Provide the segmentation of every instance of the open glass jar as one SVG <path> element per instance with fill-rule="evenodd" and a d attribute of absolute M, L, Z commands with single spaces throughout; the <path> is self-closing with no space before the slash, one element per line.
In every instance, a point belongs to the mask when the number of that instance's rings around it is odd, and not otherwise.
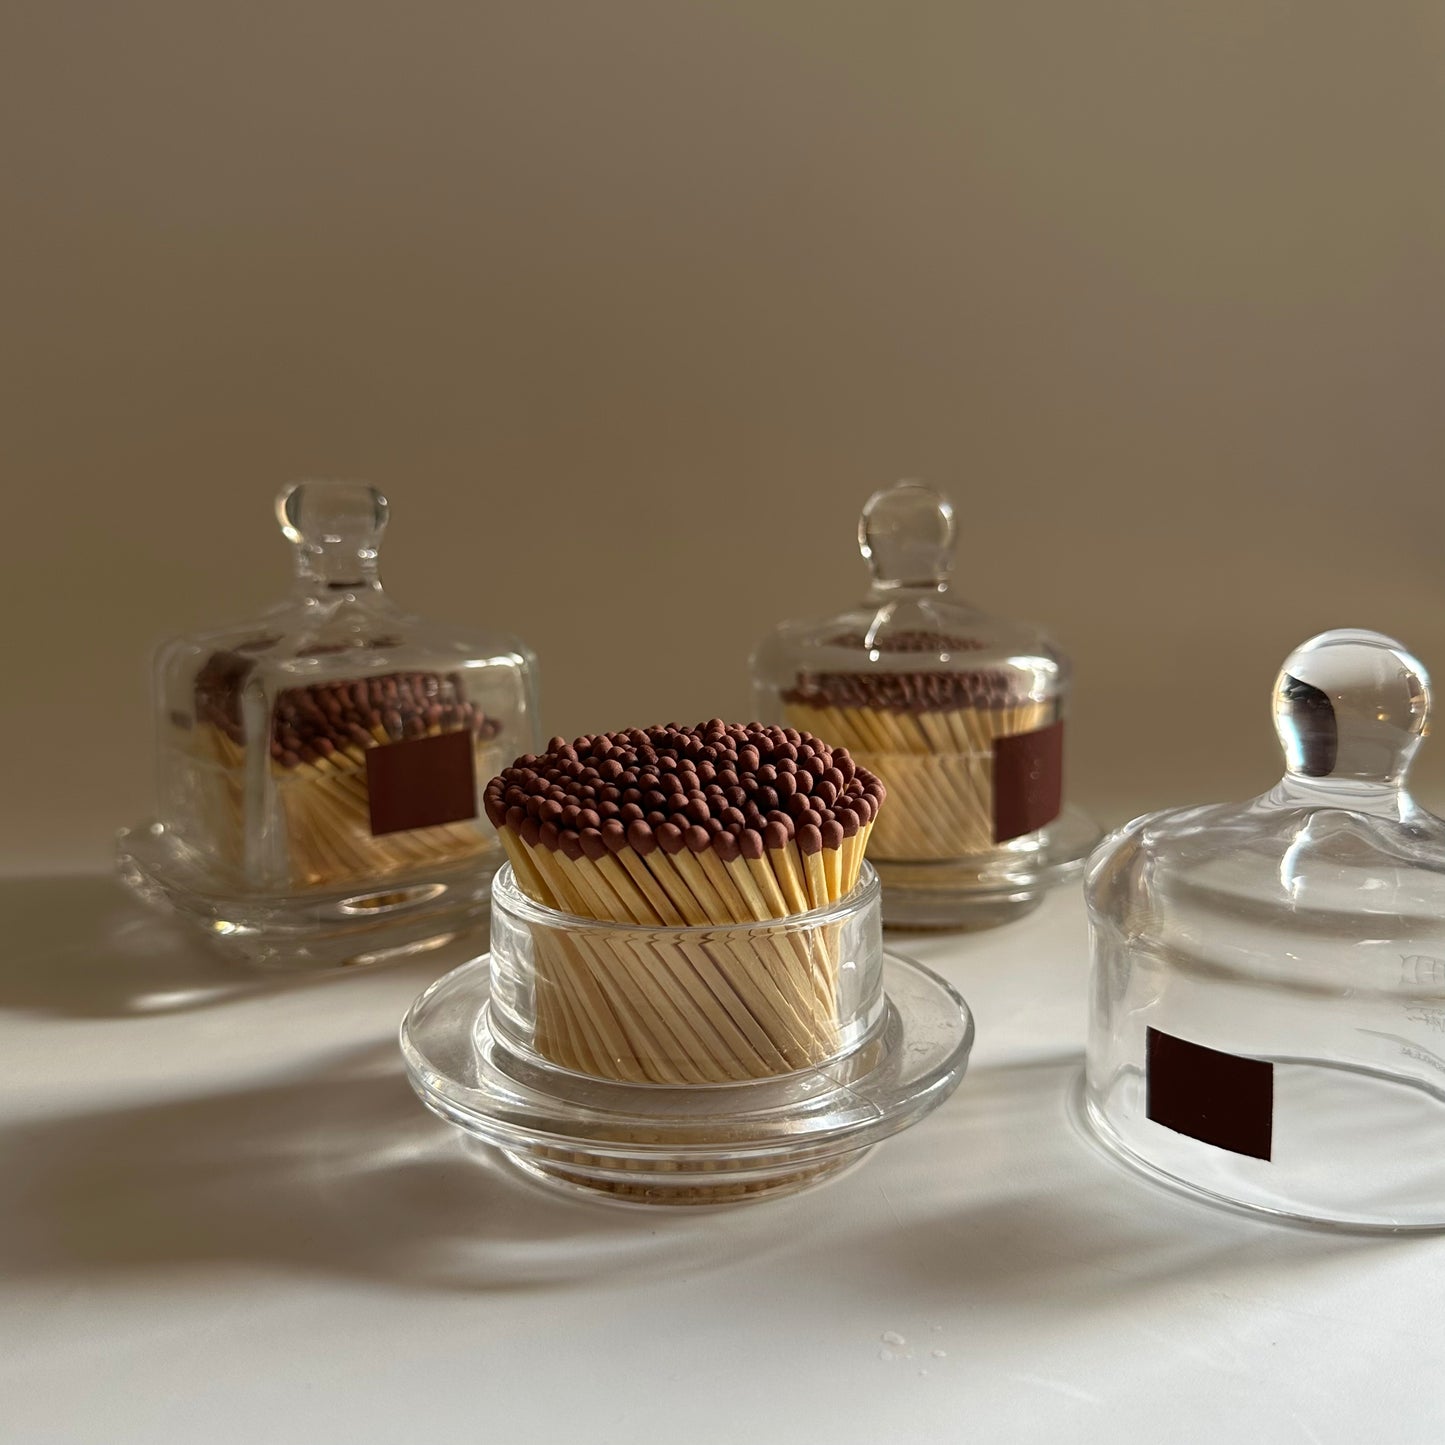
<path fill-rule="evenodd" d="M 1398 643 L 1371 631 L 1332 631 L 1293 652 L 1276 679 L 1272 703 L 1287 769 L 1276 787 L 1247 803 L 1184 808 L 1143 816 L 1111 835 L 1090 860 L 1086 890 L 1094 946 L 1085 1101 L 1089 1122 L 1110 1150 L 1151 1176 L 1216 1201 L 1317 1223 L 1388 1230 L 1445 1228 L 1445 823 L 1415 804 L 1405 787 L 1406 770 L 1426 728 L 1430 698 L 1426 671 Z"/>
<path fill-rule="evenodd" d="M 484 913 L 501 848 L 479 804 L 480 788 L 498 763 L 536 741 L 535 661 L 525 646 L 507 635 L 462 636 L 399 610 L 381 588 L 376 556 L 389 509 L 382 494 L 360 483 L 306 482 L 285 490 L 276 504 L 280 526 L 295 549 L 296 579 L 292 596 L 255 620 L 166 642 L 154 661 L 159 818 L 120 836 L 121 874 L 147 898 L 169 904 L 200 924 L 208 935 L 259 964 L 299 967 L 375 962 L 443 939 Z"/>
<path fill-rule="evenodd" d="M 963 1077 L 974 1030 L 966 1005 L 940 978 L 882 949 L 878 881 L 867 868 L 857 888 L 833 905 L 786 918 L 740 924 L 664 927 L 598 922 L 541 905 L 517 887 L 510 863 L 494 879 L 491 954 L 454 971 L 419 997 L 402 1026 L 402 1048 L 413 1087 L 432 1111 L 501 1150 L 511 1163 L 542 1183 L 612 1203 L 697 1207 L 749 1202 L 810 1187 L 861 1159 L 873 1145 L 913 1123 L 948 1097 Z"/>
<path fill-rule="evenodd" d="M 858 607 L 822 621 L 784 623 L 756 650 L 751 667 L 761 715 L 845 746 L 857 761 L 883 779 L 891 799 L 869 839 L 868 856 L 883 882 L 885 923 L 902 927 L 984 927 L 1007 921 L 1037 906 L 1046 888 L 1077 872 L 1100 832 L 1091 821 L 1063 803 L 1063 748 L 1070 679 L 1068 662 L 1051 642 L 1033 626 L 994 618 L 952 596 L 949 587 L 955 529 L 948 499 L 916 482 L 901 482 L 870 497 L 859 522 L 859 547 L 874 576 L 869 595 Z"/>

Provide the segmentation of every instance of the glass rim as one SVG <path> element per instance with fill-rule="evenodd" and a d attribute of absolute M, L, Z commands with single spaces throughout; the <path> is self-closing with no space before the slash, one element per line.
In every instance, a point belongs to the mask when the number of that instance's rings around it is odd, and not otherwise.
<path fill-rule="evenodd" d="M 684 937 L 732 931 L 753 932 L 767 927 L 802 931 L 840 922 L 877 904 L 882 888 L 874 868 L 865 859 L 855 888 L 835 902 L 806 912 L 759 919 L 676 925 L 620 922 L 573 914 L 537 902 L 519 888 L 511 861 L 502 864 L 492 879 L 493 906 L 530 924 L 565 930 L 611 931 L 626 934 L 663 934 Z"/>

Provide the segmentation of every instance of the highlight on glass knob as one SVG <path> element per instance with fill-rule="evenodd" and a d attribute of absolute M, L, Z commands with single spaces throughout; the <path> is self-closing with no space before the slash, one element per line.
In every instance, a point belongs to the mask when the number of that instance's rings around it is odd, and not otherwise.
<path fill-rule="evenodd" d="M 1429 678 L 1423 666 L 1400 643 L 1380 633 L 1361 630 L 1334 630 L 1318 635 L 1292 652 L 1274 683 L 1274 710 L 1276 725 L 1290 773 L 1312 779 L 1334 779 L 1399 786 L 1427 725 L 1430 706 Z"/>
<path fill-rule="evenodd" d="M 875 492 L 864 506 L 859 523 L 859 550 L 871 568 L 875 588 L 886 590 L 914 587 L 943 588 L 952 565 L 955 528 L 953 507 L 946 497 L 918 481 L 906 480 Z"/>
<path fill-rule="evenodd" d="M 284 536 L 298 548 L 298 565 L 303 575 L 315 577 L 333 586 L 343 586 L 374 574 L 381 536 L 387 524 L 389 508 L 386 497 L 377 489 L 361 482 L 308 480 L 291 484 L 277 497 L 276 512 Z"/>

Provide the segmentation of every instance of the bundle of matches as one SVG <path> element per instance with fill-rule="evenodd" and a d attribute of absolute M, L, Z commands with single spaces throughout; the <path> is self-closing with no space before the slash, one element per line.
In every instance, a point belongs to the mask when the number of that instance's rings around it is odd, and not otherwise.
<path fill-rule="evenodd" d="M 476 821 L 476 778 L 491 771 L 490 744 L 501 727 L 462 696 L 460 677 L 410 672 L 285 689 L 275 699 L 269 741 L 271 775 L 285 819 L 291 886 L 344 885 L 457 859 L 490 845 L 490 840 Z M 464 765 L 448 785 L 454 801 L 442 810 L 456 820 L 409 827 L 404 800 L 393 818 L 379 821 L 369 764 L 371 751 L 400 742 L 464 734 Z M 246 743 L 239 692 L 252 663 L 234 652 L 215 656 L 198 675 L 196 691 L 200 744 L 221 767 L 220 788 L 226 833 L 238 840 L 243 837 Z"/>
<path fill-rule="evenodd" d="M 797 727 L 824 730 L 885 781 L 895 801 L 869 844 L 875 860 L 950 860 L 990 852 L 1002 841 L 995 787 L 995 757 L 999 740 L 1033 732 L 1055 721 L 1056 704 L 1032 699 L 1009 674 L 997 671 L 933 672 L 803 673 L 782 697 L 788 722 Z M 913 647 L 901 646 L 915 636 L 888 639 L 889 650 L 970 651 L 968 640 L 919 634 Z"/>
<path fill-rule="evenodd" d="M 839 965 L 836 924 L 797 930 L 780 922 L 843 899 L 856 887 L 867 841 L 885 790 L 844 751 L 791 728 L 728 725 L 715 719 L 691 729 L 672 725 L 549 742 L 545 755 L 525 755 L 486 786 L 483 803 L 508 852 L 519 887 L 538 903 L 587 920 L 641 926 L 636 932 L 556 928 L 535 936 L 535 1049 L 546 1058 L 582 1073 L 624 1081 L 672 1084 L 723 1083 L 777 1075 L 814 1065 L 838 1052 Z M 710 927 L 717 933 L 649 935 L 645 930 Z"/>

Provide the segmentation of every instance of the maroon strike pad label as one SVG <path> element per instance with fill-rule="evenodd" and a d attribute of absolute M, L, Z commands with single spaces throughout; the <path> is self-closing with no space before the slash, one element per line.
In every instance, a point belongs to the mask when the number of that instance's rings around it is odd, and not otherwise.
<path fill-rule="evenodd" d="M 1173 1131 L 1232 1152 L 1269 1161 L 1272 1148 L 1273 1065 L 1270 1061 L 1244 1058 L 1187 1041 L 1150 1027 L 1146 1035 L 1146 1117 Z"/>
<path fill-rule="evenodd" d="M 1057 818 L 1062 808 L 1063 719 L 1043 728 L 994 740 L 993 773 L 994 841 L 1000 843 L 1035 832 Z"/>
<path fill-rule="evenodd" d="M 367 749 L 366 755 L 371 834 L 375 836 L 472 819 L 477 816 L 474 750 L 470 730 L 462 729 L 432 737 L 404 740 Z"/>

